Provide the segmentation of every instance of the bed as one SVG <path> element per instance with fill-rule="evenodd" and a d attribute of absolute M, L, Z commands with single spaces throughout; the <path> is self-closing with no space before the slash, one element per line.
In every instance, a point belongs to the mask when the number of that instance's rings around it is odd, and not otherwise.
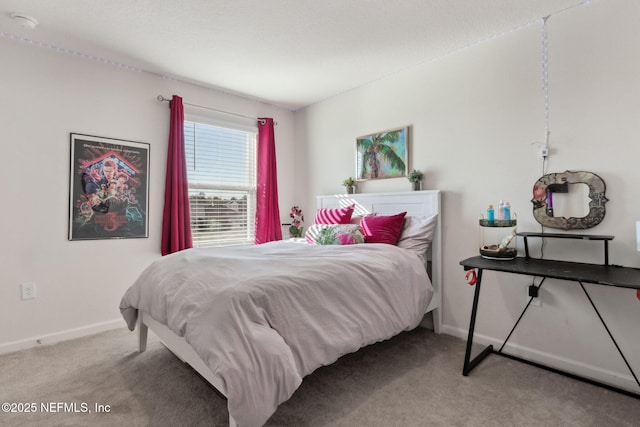
<path fill-rule="evenodd" d="M 360 230 L 378 220 L 406 212 L 401 236 L 396 245 L 380 243 L 348 244 L 309 244 L 300 238 L 252 246 L 187 250 L 163 257 L 147 268 L 123 296 L 120 309 L 130 329 L 138 327 L 140 352 L 146 349 L 147 332 L 150 328 L 171 351 L 191 366 L 226 398 L 231 426 L 259 426 L 265 423 L 280 403 L 290 398 L 306 376 L 318 368 L 335 362 L 340 356 L 414 328 L 429 317 L 436 332 L 441 332 L 441 260 L 440 191 L 417 191 L 408 193 L 389 193 L 319 196 L 317 202 L 319 211 L 333 212 L 351 209 L 350 223 L 361 223 Z M 424 224 L 428 218 L 430 226 L 424 254 L 417 253 L 411 245 L 415 241 L 401 237 L 425 228 L 411 229 L 411 224 Z M 216 277 L 216 284 L 208 283 Z"/>

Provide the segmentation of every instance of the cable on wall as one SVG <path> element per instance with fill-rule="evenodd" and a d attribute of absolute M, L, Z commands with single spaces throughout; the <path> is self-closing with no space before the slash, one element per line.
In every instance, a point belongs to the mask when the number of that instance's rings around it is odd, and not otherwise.
<path fill-rule="evenodd" d="M 541 148 L 542 158 L 542 176 L 546 175 L 547 159 L 549 152 L 549 139 L 550 135 L 549 116 L 549 76 L 548 71 L 549 67 L 548 60 L 548 30 L 547 23 L 550 15 L 542 18 L 541 51 L 542 55 L 541 60 L 542 86 L 544 101 L 544 114 L 545 138 L 544 147 Z M 544 237 L 541 243 L 540 254 L 540 258 L 544 258 L 544 248 L 546 241 Z M 541 232 L 544 232 L 544 225 L 540 224 Z"/>
<path fill-rule="evenodd" d="M 544 112 L 545 134 L 545 141 L 543 149 L 545 150 L 546 155 L 543 155 L 542 168 L 542 175 L 546 175 L 546 170 L 545 168 L 548 155 L 550 131 L 549 122 L 549 83 L 548 70 L 549 66 L 548 61 L 548 40 L 547 21 L 550 16 L 542 17 L 542 58 L 541 62 L 542 66 L 542 85 L 544 100 Z"/>

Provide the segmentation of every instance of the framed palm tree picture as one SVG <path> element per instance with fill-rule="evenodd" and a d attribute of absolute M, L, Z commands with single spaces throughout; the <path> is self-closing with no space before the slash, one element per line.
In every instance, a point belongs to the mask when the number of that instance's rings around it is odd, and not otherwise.
<path fill-rule="evenodd" d="M 358 180 L 364 180 L 403 177 L 407 176 L 408 152 L 408 142 L 409 126 L 398 128 L 363 136 L 357 138 L 356 143 L 356 175 Z"/>

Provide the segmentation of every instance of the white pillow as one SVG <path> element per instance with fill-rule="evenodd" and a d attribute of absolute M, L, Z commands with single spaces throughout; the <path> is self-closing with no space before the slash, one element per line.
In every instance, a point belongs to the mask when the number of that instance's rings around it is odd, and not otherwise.
<path fill-rule="evenodd" d="M 361 222 L 364 217 L 372 215 L 378 215 L 375 213 L 366 213 L 364 214 L 352 215 L 350 222 L 350 224 L 354 224 L 361 225 Z"/>
<path fill-rule="evenodd" d="M 359 225 L 360 225 L 361 221 L 363 217 L 364 216 L 358 215 L 353 215 L 350 220 L 350 224 Z"/>
<path fill-rule="evenodd" d="M 396 246 L 413 251 L 421 258 L 426 265 L 427 253 L 433 239 L 433 235 L 437 222 L 437 214 L 431 214 L 433 215 L 421 217 L 409 216 L 406 217 L 398 240 Z"/>

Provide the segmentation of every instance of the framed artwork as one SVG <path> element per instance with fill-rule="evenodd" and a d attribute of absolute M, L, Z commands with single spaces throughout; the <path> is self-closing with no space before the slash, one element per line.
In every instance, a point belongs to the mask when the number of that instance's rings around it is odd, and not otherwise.
<path fill-rule="evenodd" d="M 359 137 L 356 140 L 356 174 L 357 180 L 364 180 L 403 177 L 407 176 L 408 162 L 408 135 L 409 127 L 402 127 Z"/>
<path fill-rule="evenodd" d="M 150 144 L 130 141 L 71 133 L 69 232 L 69 240 L 140 238 L 148 238 L 149 153 Z"/>

